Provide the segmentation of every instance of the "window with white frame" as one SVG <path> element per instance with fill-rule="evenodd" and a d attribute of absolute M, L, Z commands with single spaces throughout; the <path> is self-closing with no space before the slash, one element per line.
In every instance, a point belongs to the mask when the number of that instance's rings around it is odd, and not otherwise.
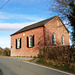
<path fill-rule="evenodd" d="M 31 34 L 28 39 L 28 36 L 27 39 L 27 47 L 32 48 L 30 47 L 34 47 L 34 35 L 32 36 Z"/>
<path fill-rule="evenodd" d="M 52 44 L 54 44 L 55 46 L 56 42 L 55 35 L 53 32 L 52 37 Z"/>
<path fill-rule="evenodd" d="M 17 38 L 19 39 L 16 39 L 16 49 L 20 49 L 21 47 L 21 38 Z"/>
<path fill-rule="evenodd" d="M 63 34 L 62 37 L 62 45 L 65 45 L 64 38 Z"/>

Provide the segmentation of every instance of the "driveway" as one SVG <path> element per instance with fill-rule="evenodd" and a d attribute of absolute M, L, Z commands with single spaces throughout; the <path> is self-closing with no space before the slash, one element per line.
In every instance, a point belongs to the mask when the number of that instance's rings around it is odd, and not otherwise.
<path fill-rule="evenodd" d="M 0 75 L 71 75 L 71 74 L 63 72 L 62 72 L 48 68 L 44 67 L 34 64 L 27 62 L 25 62 L 14 59 L 6 57 L 0 57 Z"/>

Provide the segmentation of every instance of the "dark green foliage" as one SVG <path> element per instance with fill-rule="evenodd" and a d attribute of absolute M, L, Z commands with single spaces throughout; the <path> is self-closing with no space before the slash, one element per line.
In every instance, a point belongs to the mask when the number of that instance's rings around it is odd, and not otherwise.
<path fill-rule="evenodd" d="M 35 55 L 33 58 L 37 58 Z"/>

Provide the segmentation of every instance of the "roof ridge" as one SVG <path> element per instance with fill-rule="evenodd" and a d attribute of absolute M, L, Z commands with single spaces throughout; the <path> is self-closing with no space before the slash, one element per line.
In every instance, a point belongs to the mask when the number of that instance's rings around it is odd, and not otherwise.
<path fill-rule="evenodd" d="M 35 24 L 48 20 L 57 16 L 59 15 L 56 15 L 56 16 L 49 18 L 43 20 L 30 24 L 28 26 L 22 27 L 24 28 Z"/>

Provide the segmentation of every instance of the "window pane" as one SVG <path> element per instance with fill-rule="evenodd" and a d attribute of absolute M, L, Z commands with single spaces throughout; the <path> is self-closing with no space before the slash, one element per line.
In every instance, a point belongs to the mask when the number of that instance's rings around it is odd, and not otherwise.
<path fill-rule="evenodd" d="M 18 42 L 17 47 L 18 48 L 20 48 L 20 39 L 19 37 L 17 44 Z"/>
<path fill-rule="evenodd" d="M 21 47 L 21 37 L 20 39 L 20 49 Z"/>
<path fill-rule="evenodd" d="M 33 36 L 30 35 L 29 40 L 29 47 L 33 47 Z"/>

